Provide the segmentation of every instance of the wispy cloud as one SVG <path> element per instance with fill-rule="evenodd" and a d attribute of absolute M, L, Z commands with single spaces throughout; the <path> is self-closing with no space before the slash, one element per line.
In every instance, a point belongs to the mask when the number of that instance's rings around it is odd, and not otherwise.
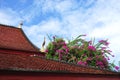
<path fill-rule="evenodd" d="M 7 10 L 1 9 L 0 10 L 0 23 L 12 25 L 16 25 L 20 20 L 20 17 L 18 17 L 18 14 L 9 8 L 5 9 Z"/>

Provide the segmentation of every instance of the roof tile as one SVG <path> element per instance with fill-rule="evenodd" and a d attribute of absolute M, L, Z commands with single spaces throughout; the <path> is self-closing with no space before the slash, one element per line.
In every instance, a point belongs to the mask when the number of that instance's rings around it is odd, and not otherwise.
<path fill-rule="evenodd" d="M 56 61 L 52 60 L 50 60 L 40 57 L 32 57 L 29 55 L 24 55 L 12 54 L 8 54 L 0 53 L 0 69 L 16 69 L 14 68 L 20 69 L 31 70 L 36 71 L 34 70 L 45 71 L 49 71 L 53 72 L 51 71 L 58 72 L 62 72 L 77 73 L 83 73 L 98 74 L 116 74 L 116 73 L 111 71 L 105 70 L 101 70 L 93 68 L 86 67 L 82 66 L 74 65 L 75 64 L 70 64 L 63 62 Z"/>

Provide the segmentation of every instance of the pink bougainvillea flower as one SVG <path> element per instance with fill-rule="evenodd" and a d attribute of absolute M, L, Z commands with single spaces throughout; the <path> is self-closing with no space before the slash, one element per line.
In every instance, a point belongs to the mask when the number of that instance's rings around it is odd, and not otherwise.
<path fill-rule="evenodd" d="M 104 65 L 100 65 L 100 68 L 104 68 L 105 66 Z"/>
<path fill-rule="evenodd" d="M 79 62 L 76 64 L 81 65 L 84 63 L 82 61 L 77 61 Z"/>
<path fill-rule="evenodd" d="M 96 54 L 96 58 L 99 58 L 98 54 L 97 56 Z"/>
<path fill-rule="evenodd" d="M 109 51 L 109 53 L 113 51 L 109 50 L 107 50 L 108 53 Z"/>
<path fill-rule="evenodd" d="M 114 67 L 116 68 L 114 69 L 119 70 L 119 67 L 117 66 Z"/>
<path fill-rule="evenodd" d="M 84 65 L 87 65 L 87 62 L 84 62 Z"/>
<path fill-rule="evenodd" d="M 99 65 L 103 65 L 103 62 L 99 61 L 98 60 L 96 64 Z"/>
<path fill-rule="evenodd" d="M 48 51 L 46 48 L 45 52 L 47 53 Z"/>
<path fill-rule="evenodd" d="M 109 60 L 110 60 L 109 56 L 108 59 Z"/>
<path fill-rule="evenodd" d="M 88 61 L 92 60 L 92 58 L 88 57 L 90 58 L 87 58 Z"/>
<path fill-rule="evenodd" d="M 68 45 L 64 42 L 62 42 L 60 43 L 64 46 L 66 46 Z"/>
<path fill-rule="evenodd" d="M 92 45 L 92 41 L 87 42 L 90 44 L 88 45 Z"/>
<path fill-rule="evenodd" d="M 83 65 L 83 66 L 87 65 L 87 62 L 78 61 L 77 65 L 78 64 L 79 65 Z"/>
<path fill-rule="evenodd" d="M 65 42 L 62 44 L 65 46 L 67 46 Z"/>
<path fill-rule="evenodd" d="M 101 47 L 102 50 L 105 50 L 107 48 L 105 47 Z"/>
<path fill-rule="evenodd" d="M 62 53 L 64 51 L 62 50 L 56 50 L 57 53 Z"/>
<path fill-rule="evenodd" d="M 88 46 L 88 49 L 94 51 L 97 49 L 93 46 Z"/>
<path fill-rule="evenodd" d="M 68 48 L 66 47 L 68 46 L 63 46 L 64 49 Z"/>
<path fill-rule="evenodd" d="M 55 40 L 55 36 L 53 36 L 54 41 Z"/>
<path fill-rule="evenodd" d="M 113 54 L 112 57 L 115 57 Z"/>
<path fill-rule="evenodd" d="M 108 40 L 100 40 L 99 43 L 101 43 L 105 45 L 106 46 L 108 46 L 110 44 L 106 41 Z"/>
<path fill-rule="evenodd" d="M 66 55 L 69 51 L 69 48 L 67 46 L 63 46 L 63 48 L 65 49 Z"/>
<path fill-rule="evenodd" d="M 106 62 L 108 60 L 105 58 L 103 58 L 103 61 Z"/>

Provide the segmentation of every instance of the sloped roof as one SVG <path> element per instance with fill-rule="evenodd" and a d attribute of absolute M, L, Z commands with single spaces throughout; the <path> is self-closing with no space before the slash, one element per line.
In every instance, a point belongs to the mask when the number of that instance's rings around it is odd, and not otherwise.
<path fill-rule="evenodd" d="M 101 70 L 93 68 L 86 67 L 72 64 L 67 64 L 69 63 L 62 62 L 51 60 L 46 59 L 39 56 L 39 57 L 25 55 L 11 54 L 6 54 L 0 53 L 0 69 L 9 70 L 16 70 L 20 71 L 18 70 L 22 71 L 20 70 L 25 71 L 33 71 L 48 72 L 58 72 L 67 73 L 65 72 L 72 73 L 82 73 L 97 74 L 118 74 L 118 73 L 106 70 Z"/>
<path fill-rule="evenodd" d="M 38 52 L 39 50 L 37 47 L 32 44 L 26 36 L 21 28 L 17 28 L 13 26 L 6 25 L 0 24 L 0 48 L 9 49 L 20 50 L 25 51 L 29 51 Z"/>

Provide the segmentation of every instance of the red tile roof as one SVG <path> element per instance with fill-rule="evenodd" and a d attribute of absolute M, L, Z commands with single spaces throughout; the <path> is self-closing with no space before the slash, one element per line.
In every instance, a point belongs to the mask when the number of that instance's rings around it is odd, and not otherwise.
<path fill-rule="evenodd" d="M 39 56 L 40 57 L 33 56 L 13 54 L 6 54 L 0 53 L 0 69 L 9 70 L 21 70 L 25 71 L 23 70 L 28 71 L 38 71 L 42 72 L 40 71 L 47 72 L 62 72 L 77 73 L 83 73 L 98 74 L 116 74 L 118 73 L 106 70 L 101 70 L 93 68 L 86 67 L 82 66 L 74 65 L 75 64 L 70 64 L 63 62 L 62 62 L 51 60 L 46 59 Z"/>
<path fill-rule="evenodd" d="M 0 24 L 0 48 L 9 49 L 19 50 L 26 51 L 30 51 L 37 52 L 40 50 L 32 44 L 26 36 L 21 28 L 18 28 L 11 26 Z"/>

